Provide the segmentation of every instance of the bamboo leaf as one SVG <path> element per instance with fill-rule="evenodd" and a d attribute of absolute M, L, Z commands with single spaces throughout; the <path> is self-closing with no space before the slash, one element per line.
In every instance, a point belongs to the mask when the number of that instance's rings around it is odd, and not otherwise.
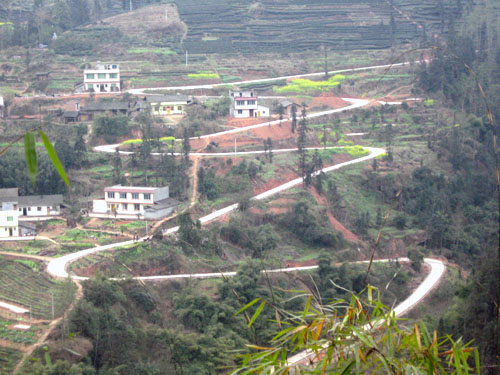
<path fill-rule="evenodd" d="M 253 349 L 260 350 L 274 350 L 275 348 L 268 347 L 264 347 L 256 345 L 250 344 L 245 344 L 245 346 L 246 346 Z"/>
<path fill-rule="evenodd" d="M 237 315 L 244 311 L 262 299 L 259 297 L 250 302 L 235 313 L 234 315 Z"/>
<path fill-rule="evenodd" d="M 60 176 L 64 181 L 67 186 L 70 186 L 70 183 L 63 166 L 59 159 L 55 150 L 50 141 L 43 131 L 39 129 L 39 133 L 41 137 L 42 141 L 51 161 Z"/>
<path fill-rule="evenodd" d="M 305 318 L 307 314 L 311 303 L 312 297 L 312 295 L 309 295 L 302 315 L 303 320 Z"/>
<path fill-rule="evenodd" d="M 36 150 L 35 137 L 32 132 L 27 132 L 24 136 L 24 141 L 25 157 L 27 165 L 29 178 L 30 178 L 32 185 L 34 185 L 36 176 L 37 168 L 37 157 Z"/>
<path fill-rule="evenodd" d="M 476 370 L 476 374 L 479 375 L 480 375 L 481 370 L 480 369 L 480 362 L 479 353 L 477 349 L 474 352 L 474 357 Z"/>
<path fill-rule="evenodd" d="M 264 300 L 259 306 L 252 317 L 248 325 L 248 329 L 253 324 L 258 317 L 262 311 L 266 304 L 266 303 Z"/>
<path fill-rule="evenodd" d="M 417 341 L 419 350 L 421 351 L 422 350 L 422 346 L 421 341 L 420 332 L 416 323 L 414 323 L 414 325 Z"/>

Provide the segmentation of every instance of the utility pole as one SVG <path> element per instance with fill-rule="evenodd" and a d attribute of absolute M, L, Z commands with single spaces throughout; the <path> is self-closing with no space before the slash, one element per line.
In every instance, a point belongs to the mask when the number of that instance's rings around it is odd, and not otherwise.
<path fill-rule="evenodd" d="M 185 60 L 185 64 L 187 68 L 188 65 L 188 52 L 186 49 Z"/>
<path fill-rule="evenodd" d="M 54 296 L 53 292 L 51 292 L 51 296 L 52 312 L 52 318 L 54 321 L 55 316 L 54 305 Z"/>
<path fill-rule="evenodd" d="M 236 154 L 237 150 L 236 136 L 234 139 L 234 154 Z"/>

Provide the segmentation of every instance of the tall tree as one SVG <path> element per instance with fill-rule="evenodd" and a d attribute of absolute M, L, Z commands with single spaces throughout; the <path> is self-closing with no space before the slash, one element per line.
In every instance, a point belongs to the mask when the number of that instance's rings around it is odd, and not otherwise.
<path fill-rule="evenodd" d="M 292 133 L 295 133 L 295 131 L 297 124 L 297 109 L 295 105 L 296 104 L 292 105 L 291 113 L 292 115 L 291 129 Z"/>
<path fill-rule="evenodd" d="M 113 166 L 112 177 L 112 183 L 115 184 L 121 184 L 123 179 L 122 174 L 122 164 L 120 155 L 119 150 L 119 148 L 117 147 L 113 156 L 112 162 Z"/>

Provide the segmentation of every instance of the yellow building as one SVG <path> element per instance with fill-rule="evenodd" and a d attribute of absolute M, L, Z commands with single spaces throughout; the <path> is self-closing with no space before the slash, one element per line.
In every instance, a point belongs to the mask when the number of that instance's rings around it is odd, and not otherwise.
<path fill-rule="evenodd" d="M 151 114 L 154 116 L 182 115 L 184 115 L 186 110 L 186 106 L 191 102 L 189 97 L 185 95 L 152 95 L 145 98 L 146 102 L 150 105 L 151 109 Z"/>

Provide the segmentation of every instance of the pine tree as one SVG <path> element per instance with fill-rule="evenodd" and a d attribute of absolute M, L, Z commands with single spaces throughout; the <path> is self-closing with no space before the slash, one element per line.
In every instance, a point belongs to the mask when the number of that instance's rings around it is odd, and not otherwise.
<path fill-rule="evenodd" d="M 119 150 L 119 148 L 117 147 L 114 154 L 112 161 L 113 166 L 112 177 L 112 183 L 115 184 L 120 184 L 122 181 L 122 164 L 120 155 Z"/>
<path fill-rule="evenodd" d="M 295 105 L 293 105 L 291 110 L 292 118 L 291 129 L 292 133 L 295 133 L 295 131 L 297 123 L 297 109 Z"/>

